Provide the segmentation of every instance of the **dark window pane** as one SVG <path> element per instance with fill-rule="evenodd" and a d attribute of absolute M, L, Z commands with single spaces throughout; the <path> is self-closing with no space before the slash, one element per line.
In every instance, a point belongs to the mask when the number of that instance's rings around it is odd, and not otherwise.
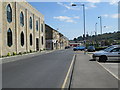
<path fill-rule="evenodd" d="M 22 11 L 20 14 L 20 23 L 23 27 L 24 25 L 24 16 Z"/>
<path fill-rule="evenodd" d="M 21 36 L 21 46 L 24 46 L 24 33 L 22 31 Z"/>
<path fill-rule="evenodd" d="M 41 30 L 43 33 L 43 24 L 41 24 Z"/>
<path fill-rule="evenodd" d="M 30 34 L 30 44 L 32 47 L 32 34 Z"/>
<path fill-rule="evenodd" d="M 38 32 L 38 21 L 36 21 L 36 29 Z"/>
<path fill-rule="evenodd" d="M 10 48 L 12 45 L 12 32 L 10 28 L 7 33 L 7 44 Z"/>
<path fill-rule="evenodd" d="M 12 22 L 12 9 L 9 3 L 7 6 L 7 20 L 9 23 Z"/>
<path fill-rule="evenodd" d="M 30 17 L 30 21 L 29 24 L 31 30 L 32 28 L 32 17 Z"/>
<path fill-rule="evenodd" d="M 44 44 L 44 40 L 42 35 L 42 46 Z"/>

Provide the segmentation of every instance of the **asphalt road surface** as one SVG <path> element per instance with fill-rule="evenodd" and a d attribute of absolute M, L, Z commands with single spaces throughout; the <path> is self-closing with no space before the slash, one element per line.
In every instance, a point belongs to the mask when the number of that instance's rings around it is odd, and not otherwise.
<path fill-rule="evenodd" d="M 7 63 L 4 63 L 2 67 L 2 73 L 3 77 L 2 80 L 2 84 L 3 88 L 61 88 L 63 84 L 67 74 L 73 58 L 74 54 L 76 54 L 76 60 L 72 78 L 71 88 L 117 88 L 118 86 L 118 81 L 113 75 L 108 72 L 101 66 L 95 61 L 91 61 L 90 58 L 90 56 L 82 54 L 84 53 L 80 51 L 74 52 L 71 50 L 60 50 L 58 51 L 53 51 L 55 52 L 40 55 L 16 61 Z"/>
<path fill-rule="evenodd" d="M 75 53 L 71 50 L 59 50 L 61 51 L 57 51 L 50 53 L 37 56 L 28 58 L 23 60 L 16 61 L 7 63 L 4 63 L 2 67 L 2 73 L 3 77 L 2 80 L 2 84 L 3 88 L 61 88 L 65 78 L 71 62 L 74 54 Z"/>

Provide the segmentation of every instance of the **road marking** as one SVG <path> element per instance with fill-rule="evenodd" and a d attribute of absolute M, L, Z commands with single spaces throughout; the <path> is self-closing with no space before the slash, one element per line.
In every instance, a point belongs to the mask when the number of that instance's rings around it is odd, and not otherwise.
<path fill-rule="evenodd" d="M 100 65 L 108 72 L 113 75 L 116 79 L 120 80 L 120 78 L 113 73 L 108 69 L 105 67 L 103 66 L 105 65 L 103 65 L 97 61 L 96 62 Z M 92 57 L 89 53 L 88 55 L 92 58 Z"/>
<path fill-rule="evenodd" d="M 105 70 L 108 70 L 106 71 L 113 75 L 116 79 L 120 80 L 118 77 L 119 76 L 117 76 L 108 69 L 103 66 L 105 65 L 103 65 L 98 62 L 97 63 L 102 66 Z"/>
<path fill-rule="evenodd" d="M 68 79 L 68 77 L 72 68 L 75 58 L 75 55 L 74 55 L 71 63 L 66 76 L 62 85 L 62 89 L 64 89 Z"/>

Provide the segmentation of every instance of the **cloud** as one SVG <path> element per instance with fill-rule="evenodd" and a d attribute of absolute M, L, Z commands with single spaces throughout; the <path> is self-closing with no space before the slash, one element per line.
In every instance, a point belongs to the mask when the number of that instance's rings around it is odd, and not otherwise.
<path fill-rule="evenodd" d="M 72 18 L 79 19 L 81 18 L 79 16 L 76 16 Z"/>
<path fill-rule="evenodd" d="M 110 16 L 113 18 L 120 18 L 120 14 L 114 14 Z"/>
<path fill-rule="evenodd" d="M 96 7 L 95 3 L 88 3 L 85 8 L 85 9 L 96 8 L 97 6 Z"/>
<path fill-rule="evenodd" d="M 69 5 L 59 2 L 57 2 L 57 4 L 62 6 L 68 9 L 69 10 L 80 10 L 80 7 L 74 7 L 70 6 L 73 4 L 72 3 L 68 4 Z"/>
<path fill-rule="evenodd" d="M 110 0 L 109 4 L 112 5 L 118 5 L 118 2 L 120 1 L 116 0 Z"/>
<path fill-rule="evenodd" d="M 70 4 L 66 4 L 59 2 L 57 2 L 57 4 L 62 6 L 68 9 L 69 10 L 80 10 L 82 8 L 80 6 L 72 7 L 73 2 L 69 3 Z M 88 1 L 90 2 L 89 3 L 85 5 L 85 9 L 95 8 L 97 6 L 94 4 L 100 2 L 97 0 L 98 1 L 94 1 L 94 3 L 89 1 L 93 1 L 91 0 Z M 75 3 L 74 2 L 74 4 L 75 4 Z M 79 3 L 79 5 L 80 5 L 80 4 Z"/>
<path fill-rule="evenodd" d="M 102 1 L 100 0 L 85 0 L 88 2 L 94 3 L 98 3 Z"/>
<path fill-rule="evenodd" d="M 119 18 L 120 18 L 120 14 L 103 14 L 105 15 L 100 15 L 106 18 L 116 18 L 114 19 Z"/>
<path fill-rule="evenodd" d="M 75 19 L 79 19 L 81 17 L 77 16 L 73 17 L 63 16 L 59 16 L 57 17 L 53 17 L 53 18 L 58 20 L 61 21 L 73 23 L 77 23 L 73 20 Z"/>
<path fill-rule="evenodd" d="M 108 17 L 110 16 L 107 14 L 103 14 L 105 15 L 100 15 L 107 18 Z"/>

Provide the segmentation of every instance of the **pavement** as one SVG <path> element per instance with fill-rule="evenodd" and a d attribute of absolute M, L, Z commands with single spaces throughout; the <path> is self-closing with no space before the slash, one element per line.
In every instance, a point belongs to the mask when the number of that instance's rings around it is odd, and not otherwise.
<path fill-rule="evenodd" d="M 37 52 L 24 54 L 20 55 L 13 56 L 1 58 L 0 59 L 1 60 L 0 65 L 2 63 L 6 63 L 15 61 L 22 60 L 32 57 L 38 56 L 44 54 L 50 53 L 55 51 L 57 50 L 47 50 L 45 51 Z"/>
<path fill-rule="evenodd" d="M 76 60 L 74 68 L 74 72 L 72 78 L 71 88 L 118 88 L 118 79 L 116 78 L 110 73 L 99 64 L 95 61 L 91 61 L 91 59 L 89 55 L 88 54 L 84 55 L 86 54 L 83 54 L 83 52 L 79 52 L 76 56 Z"/>

